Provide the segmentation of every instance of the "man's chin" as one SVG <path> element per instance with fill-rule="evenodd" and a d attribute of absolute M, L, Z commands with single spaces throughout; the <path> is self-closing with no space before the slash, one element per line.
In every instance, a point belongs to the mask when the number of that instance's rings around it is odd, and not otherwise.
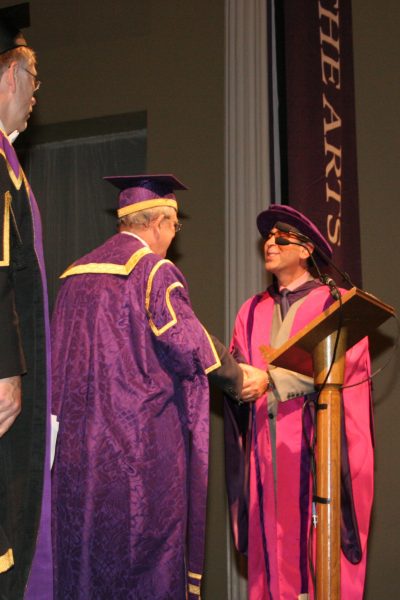
<path fill-rule="evenodd" d="M 267 272 L 271 272 L 273 273 L 274 271 L 277 267 L 278 266 L 271 261 L 265 261 L 265 268 Z"/>

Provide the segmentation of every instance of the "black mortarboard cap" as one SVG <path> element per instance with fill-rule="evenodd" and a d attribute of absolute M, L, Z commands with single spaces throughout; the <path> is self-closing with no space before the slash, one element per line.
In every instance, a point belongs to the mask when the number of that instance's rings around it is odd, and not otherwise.
<path fill-rule="evenodd" d="M 24 3 L 0 9 L 0 55 L 15 48 L 28 45 L 20 30 L 29 27 L 30 23 L 29 2 Z"/>

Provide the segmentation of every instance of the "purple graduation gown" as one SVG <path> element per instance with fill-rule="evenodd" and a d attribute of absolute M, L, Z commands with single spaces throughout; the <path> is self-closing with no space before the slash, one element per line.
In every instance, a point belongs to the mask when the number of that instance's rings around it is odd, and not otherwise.
<path fill-rule="evenodd" d="M 199 597 L 203 560 L 208 460 L 209 404 L 207 373 L 221 365 L 211 340 L 192 310 L 185 281 L 179 270 L 170 262 L 153 253 L 132 235 L 117 234 L 69 268 L 58 296 L 52 322 L 54 411 L 60 422 L 53 477 L 53 510 L 56 599 L 180 600 Z"/>

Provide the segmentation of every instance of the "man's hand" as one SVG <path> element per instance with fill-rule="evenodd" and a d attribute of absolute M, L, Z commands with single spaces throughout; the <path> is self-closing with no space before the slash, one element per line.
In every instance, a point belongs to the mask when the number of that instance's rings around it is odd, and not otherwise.
<path fill-rule="evenodd" d="M 244 376 L 243 386 L 241 395 L 241 399 L 248 402 L 256 400 L 264 394 L 267 390 L 269 382 L 269 378 L 267 372 L 250 365 L 241 363 L 239 365 L 243 372 Z"/>
<path fill-rule="evenodd" d="M 21 376 L 13 376 L 15 377 L 4 378 L 0 379 L 0 437 L 4 435 L 15 421 L 21 410 Z"/>

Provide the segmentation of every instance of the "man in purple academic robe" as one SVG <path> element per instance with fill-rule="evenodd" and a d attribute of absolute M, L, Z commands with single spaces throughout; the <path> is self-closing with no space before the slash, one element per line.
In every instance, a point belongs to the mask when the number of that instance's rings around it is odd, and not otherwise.
<path fill-rule="evenodd" d="M 248 406 L 236 407 L 227 402 L 226 423 L 226 452 L 229 500 L 234 538 L 238 550 L 248 556 L 248 600 L 305 600 L 315 598 L 309 564 L 309 540 L 312 509 L 312 490 L 310 452 L 316 395 L 312 379 L 295 372 L 268 365 L 262 347 L 279 347 L 335 301 L 329 287 L 314 279 L 309 270 L 309 256 L 314 252 L 317 265 L 325 262 L 323 256 L 331 256 L 331 248 L 317 228 L 302 214 L 288 206 L 274 205 L 259 215 L 257 222 L 259 230 L 265 241 L 264 249 L 266 270 L 275 276 L 275 281 L 266 291 L 251 298 L 241 307 L 236 319 L 232 343 L 233 355 L 260 368 L 269 368 L 269 392 L 252 404 L 250 416 Z M 343 393 L 341 515 L 341 600 L 362 600 L 366 566 L 367 541 L 373 494 L 373 446 L 370 371 L 368 340 L 364 338 L 347 352 Z"/>
<path fill-rule="evenodd" d="M 36 102 L 34 95 L 40 83 L 37 79 L 35 54 L 27 45 L 19 29 L 29 25 L 29 4 L 24 4 L 0 10 L 0 329 L 1 333 L 0 362 L 0 598 L 10 600 L 28 599 L 35 600 L 51 600 L 53 595 L 50 522 L 50 465 L 48 444 L 49 420 L 46 399 L 50 396 L 48 370 L 50 361 L 48 344 L 49 330 L 46 281 L 43 255 L 40 216 L 32 191 L 11 144 L 16 135 L 26 129 L 29 116 Z"/>
<path fill-rule="evenodd" d="M 54 411 L 59 423 L 53 482 L 53 509 L 56 599 L 175 600 L 199 597 L 203 563 L 208 460 L 209 410 L 208 375 L 218 377 L 222 366 L 214 343 L 192 311 L 185 279 L 176 266 L 165 258 L 168 247 L 179 228 L 175 189 L 186 189 L 173 176 L 148 175 L 106 178 L 120 189 L 119 204 L 120 231 L 101 246 L 77 261 L 61 275 L 64 281 L 58 296 L 52 322 Z M 236 373 L 225 378 L 227 388 L 241 389 L 241 376 Z M 265 390 L 266 374 L 260 371 L 260 384 Z M 233 361 L 231 373 L 240 370 Z"/>

